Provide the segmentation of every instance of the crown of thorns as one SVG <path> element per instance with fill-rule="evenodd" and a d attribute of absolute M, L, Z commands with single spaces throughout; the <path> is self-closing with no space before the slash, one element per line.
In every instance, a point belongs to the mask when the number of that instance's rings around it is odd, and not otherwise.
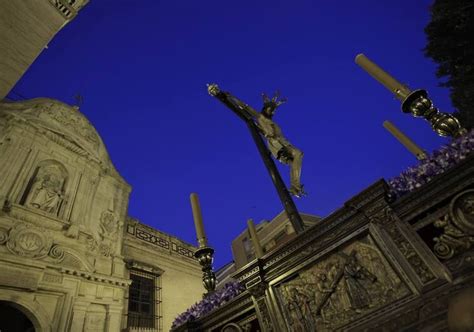
<path fill-rule="evenodd" d="M 271 99 L 264 93 L 262 93 L 262 96 L 264 104 L 263 107 L 266 108 L 271 108 L 272 110 L 276 108 L 287 101 L 287 99 L 285 98 L 280 98 L 280 92 L 278 91 L 276 91 L 274 95 Z"/>

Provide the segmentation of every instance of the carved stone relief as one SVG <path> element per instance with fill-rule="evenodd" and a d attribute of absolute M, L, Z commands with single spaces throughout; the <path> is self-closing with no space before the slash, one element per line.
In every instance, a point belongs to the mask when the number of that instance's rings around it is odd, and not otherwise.
<path fill-rule="evenodd" d="M 110 211 L 104 211 L 102 214 L 99 222 L 98 233 L 96 237 L 92 236 L 88 236 L 86 240 L 86 245 L 88 250 L 93 252 L 97 252 L 104 256 L 109 257 L 114 253 L 114 242 L 117 236 L 117 231 L 119 228 L 119 223 L 118 219 L 114 213 Z"/>
<path fill-rule="evenodd" d="M 114 236 L 117 230 L 118 224 L 117 218 L 113 212 L 109 211 L 104 211 L 101 216 L 100 223 L 100 229 L 99 231 L 102 238 L 109 238 Z"/>
<path fill-rule="evenodd" d="M 0 227 L 0 245 L 5 244 L 7 249 L 13 254 L 29 258 L 44 259 L 52 263 L 58 263 L 62 262 L 66 254 L 62 246 L 57 244 L 53 244 L 52 238 L 44 229 L 28 224 L 19 222 L 8 230 Z"/>
<path fill-rule="evenodd" d="M 276 287 L 276 293 L 280 301 L 289 331 L 331 331 L 363 316 L 386 304 L 396 301 L 410 294 L 409 288 L 398 276 L 376 246 L 371 237 L 368 236 L 347 246 L 338 252 L 301 271 L 297 277 Z"/>
<path fill-rule="evenodd" d="M 10 230 L 6 246 L 9 251 L 17 255 L 32 258 L 42 258 L 48 255 L 49 252 L 52 245 L 52 239 L 46 234 L 44 230 L 22 223 L 18 223 Z"/>

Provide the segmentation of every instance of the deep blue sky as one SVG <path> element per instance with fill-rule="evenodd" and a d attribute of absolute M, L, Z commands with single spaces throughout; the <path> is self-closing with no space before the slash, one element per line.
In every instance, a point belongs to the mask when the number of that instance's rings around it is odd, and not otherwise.
<path fill-rule="evenodd" d="M 207 94 L 205 83 L 214 82 L 257 108 L 261 105 L 260 93 L 279 90 L 289 101 L 278 110 L 275 118 L 290 141 L 305 152 L 302 179 L 309 196 L 296 202 L 301 212 L 324 216 L 329 214 L 351 197 L 382 177 L 389 179 L 417 161 L 381 126 L 384 120 L 391 120 L 429 152 L 447 140 L 436 136 L 425 121 L 401 113 L 399 101 L 354 63 L 355 55 L 362 52 L 412 88 L 421 87 L 428 89 L 437 106 L 446 111 L 452 111 L 447 91 L 436 86 L 435 64 L 423 56 L 422 48 L 427 44 L 423 30 L 428 22 L 431 0 L 287 1 L 220 1 L 92 0 L 73 21 L 62 30 L 43 52 L 13 90 L 27 97 L 52 97 L 72 104 L 77 93 L 85 97 L 81 110 L 100 133 L 118 170 L 133 187 L 129 208 L 129 214 L 154 227 L 195 244 L 195 235 L 189 197 L 190 192 L 199 192 L 206 230 L 210 243 L 216 249 L 215 268 L 231 260 L 230 242 L 246 227 L 246 219 L 251 217 L 256 221 L 274 218 L 283 208 L 246 127 L 230 110 Z M 283 177 L 288 181 L 288 169 L 281 168 Z"/>

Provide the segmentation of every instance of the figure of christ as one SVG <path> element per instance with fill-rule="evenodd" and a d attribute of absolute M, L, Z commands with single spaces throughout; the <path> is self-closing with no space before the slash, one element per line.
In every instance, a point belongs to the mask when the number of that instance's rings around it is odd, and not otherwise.
<path fill-rule="evenodd" d="M 278 93 L 271 99 L 263 93 L 263 106 L 260 113 L 247 104 L 233 96 L 229 93 L 220 91 L 217 85 L 211 83 L 208 88 L 209 93 L 214 96 L 220 93 L 224 93 L 229 100 L 249 117 L 253 119 L 260 132 L 266 139 L 268 148 L 273 156 L 282 163 L 290 166 L 290 193 L 298 198 L 304 195 L 303 185 L 300 182 L 302 164 L 303 152 L 287 141 L 278 125 L 272 120 L 277 107 L 284 103 L 285 99 L 279 99 Z"/>
<path fill-rule="evenodd" d="M 355 255 L 350 255 L 344 267 L 344 275 L 346 283 L 346 287 L 350 302 L 351 307 L 357 312 L 362 312 L 360 310 L 370 306 L 371 302 L 371 298 L 367 290 L 364 286 L 362 282 L 364 280 L 368 280 L 373 283 L 378 279 L 365 268 L 357 262 Z"/>

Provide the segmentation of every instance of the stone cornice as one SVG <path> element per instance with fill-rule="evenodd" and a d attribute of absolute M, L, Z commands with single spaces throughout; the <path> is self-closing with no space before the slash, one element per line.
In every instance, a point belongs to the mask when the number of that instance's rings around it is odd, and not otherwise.
<path fill-rule="evenodd" d="M 169 251 L 156 250 L 158 249 L 151 244 L 142 241 L 138 239 L 125 237 L 124 248 L 128 247 L 134 250 L 143 251 L 150 254 L 150 257 L 154 257 L 152 259 L 156 260 L 160 262 L 160 265 L 165 271 L 167 266 L 174 269 L 178 269 L 184 272 L 188 273 L 197 274 L 201 275 L 201 268 L 196 259 L 192 260 L 186 257 L 174 255 L 171 255 Z M 139 257 L 133 257 L 133 254 L 127 254 L 125 250 L 125 260 L 130 259 L 139 259 Z"/>
<path fill-rule="evenodd" d="M 145 271 L 157 275 L 162 275 L 165 271 L 157 266 L 147 263 L 143 262 L 133 259 L 123 259 L 126 263 L 126 267 L 129 269 L 133 269 Z"/>
<path fill-rule="evenodd" d="M 194 262 L 197 262 L 194 257 L 194 253 L 197 249 L 196 247 L 189 245 L 182 241 L 150 227 L 134 221 L 131 222 L 129 218 L 127 221 L 125 233 L 125 241 L 133 239 L 138 240 L 143 243 L 149 244 L 163 252 L 167 252 L 168 254 L 177 255 Z"/>
<path fill-rule="evenodd" d="M 127 287 L 133 282 L 129 279 L 120 278 L 109 276 L 94 273 L 90 273 L 73 269 L 65 267 L 60 268 L 60 272 L 64 274 L 69 275 L 80 277 L 87 280 L 102 283 L 114 285 L 123 287 Z"/>
<path fill-rule="evenodd" d="M 60 15 L 64 17 L 67 21 L 74 19 L 77 14 L 78 14 L 79 10 L 87 4 L 89 0 L 78 0 L 74 1 L 70 0 L 48 0 L 49 3 L 57 10 Z"/>

